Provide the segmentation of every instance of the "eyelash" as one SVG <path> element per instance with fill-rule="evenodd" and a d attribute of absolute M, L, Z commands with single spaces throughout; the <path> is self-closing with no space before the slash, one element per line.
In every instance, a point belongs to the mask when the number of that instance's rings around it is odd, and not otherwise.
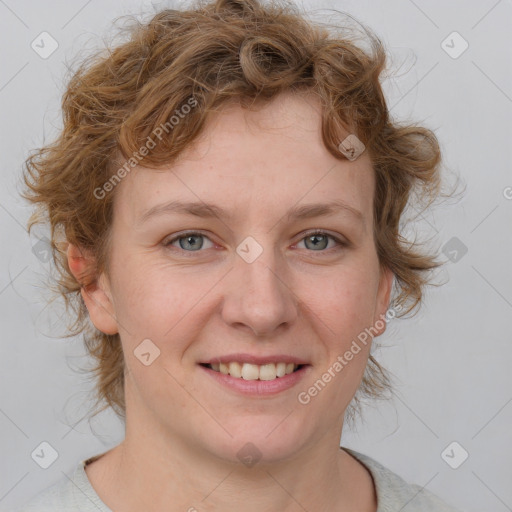
<path fill-rule="evenodd" d="M 324 231 L 316 229 L 309 232 L 305 233 L 298 243 L 302 242 L 305 238 L 310 237 L 316 235 L 324 235 L 333 240 L 338 244 L 338 247 L 334 247 L 330 249 L 326 249 L 318 252 L 321 253 L 326 253 L 330 254 L 332 251 L 336 251 L 349 246 L 349 243 L 338 238 Z M 183 238 L 190 236 L 202 236 L 209 239 L 204 233 L 194 231 L 190 231 L 181 234 L 163 243 L 164 247 L 168 248 L 172 246 L 172 242 L 173 243 Z M 202 250 L 194 251 L 186 251 L 180 248 L 173 247 L 173 249 L 176 249 L 181 252 L 191 256 L 195 253 L 203 252 Z M 307 251 L 310 252 L 316 252 L 318 251 Z"/>

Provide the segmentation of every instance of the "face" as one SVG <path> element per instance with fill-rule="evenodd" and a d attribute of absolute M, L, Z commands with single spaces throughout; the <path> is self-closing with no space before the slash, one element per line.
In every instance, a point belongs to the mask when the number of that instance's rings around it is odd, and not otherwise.
<path fill-rule="evenodd" d="M 361 382 L 370 349 L 370 340 L 339 370 L 337 364 L 361 333 L 386 313 L 392 281 L 390 271 L 381 272 L 373 239 L 372 208 L 375 183 L 370 160 L 365 152 L 354 161 L 334 158 L 322 144 L 320 106 L 312 96 L 283 95 L 257 112 L 248 112 L 232 104 L 214 118 L 197 142 L 166 170 L 135 169 L 116 187 L 109 276 L 102 276 L 98 286 L 84 296 L 92 320 L 102 332 L 120 334 L 128 370 L 126 378 L 127 432 L 130 421 L 226 460 L 237 461 L 237 452 L 248 442 L 254 443 L 266 461 L 277 461 L 298 453 L 329 435 L 338 443 L 343 414 Z M 201 207 L 191 212 L 164 207 L 177 202 L 214 205 L 215 215 Z M 326 214 L 310 205 L 326 206 L 334 201 L 345 205 Z M 286 371 L 291 363 L 302 365 L 295 372 L 275 378 L 275 372 Z M 312 392 L 307 392 L 320 378 L 324 384 Z M 257 366 L 242 363 L 282 363 Z"/>

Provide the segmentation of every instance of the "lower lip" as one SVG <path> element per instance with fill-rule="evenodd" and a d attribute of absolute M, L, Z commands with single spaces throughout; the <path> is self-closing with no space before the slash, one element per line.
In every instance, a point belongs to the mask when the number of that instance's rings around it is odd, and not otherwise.
<path fill-rule="evenodd" d="M 268 396 L 275 395 L 291 388 L 296 385 L 299 381 L 303 379 L 306 373 L 309 369 L 311 365 L 304 365 L 298 370 L 290 374 L 269 381 L 255 380 L 246 380 L 242 378 L 237 378 L 218 372 L 206 367 L 199 365 L 200 368 L 208 373 L 213 378 L 223 385 L 242 394 L 256 396 Z"/>

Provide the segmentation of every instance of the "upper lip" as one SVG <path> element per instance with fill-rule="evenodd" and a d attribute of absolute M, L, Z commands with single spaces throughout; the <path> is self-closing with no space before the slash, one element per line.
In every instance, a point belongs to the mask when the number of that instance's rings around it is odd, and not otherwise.
<path fill-rule="evenodd" d="M 202 362 L 202 364 L 225 363 L 236 362 L 253 364 L 256 365 L 262 365 L 272 363 L 293 363 L 299 365 L 309 364 L 306 360 L 292 355 L 279 354 L 262 356 L 253 355 L 244 353 L 236 353 L 227 355 L 214 357 L 208 360 Z"/>

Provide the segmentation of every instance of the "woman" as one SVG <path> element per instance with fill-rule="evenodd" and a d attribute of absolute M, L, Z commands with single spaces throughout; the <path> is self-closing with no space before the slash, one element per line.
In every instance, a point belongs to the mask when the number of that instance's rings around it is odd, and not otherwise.
<path fill-rule="evenodd" d="M 430 255 L 402 243 L 398 228 L 401 215 L 413 189 L 430 200 L 438 194 L 440 153 L 435 134 L 422 127 L 396 125 L 390 120 L 378 78 L 385 65 L 385 53 L 378 39 L 368 32 L 372 51 L 365 52 L 346 36 L 334 35 L 302 18 L 292 7 L 262 6 L 254 0 L 220 0 L 188 11 L 165 10 L 135 29 L 127 42 L 81 67 L 70 82 L 63 99 L 64 127 L 58 141 L 27 159 L 26 198 L 47 210 L 52 229 L 55 262 L 61 271 L 60 290 L 76 313 L 73 335 L 84 330 L 88 349 L 96 360 L 98 402 L 113 408 L 126 423 L 126 437 L 117 447 L 79 463 L 72 480 L 65 479 L 35 498 L 24 511 L 262 511 L 451 511 L 455 510 L 425 489 L 409 484 L 368 456 L 339 446 L 342 427 L 358 410 L 357 392 L 377 397 L 390 388 L 386 373 L 370 355 L 371 340 L 384 332 L 390 303 L 405 314 L 420 304 L 427 272 L 440 264 Z M 44 218 L 35 214 L 30 226 Z"/>

